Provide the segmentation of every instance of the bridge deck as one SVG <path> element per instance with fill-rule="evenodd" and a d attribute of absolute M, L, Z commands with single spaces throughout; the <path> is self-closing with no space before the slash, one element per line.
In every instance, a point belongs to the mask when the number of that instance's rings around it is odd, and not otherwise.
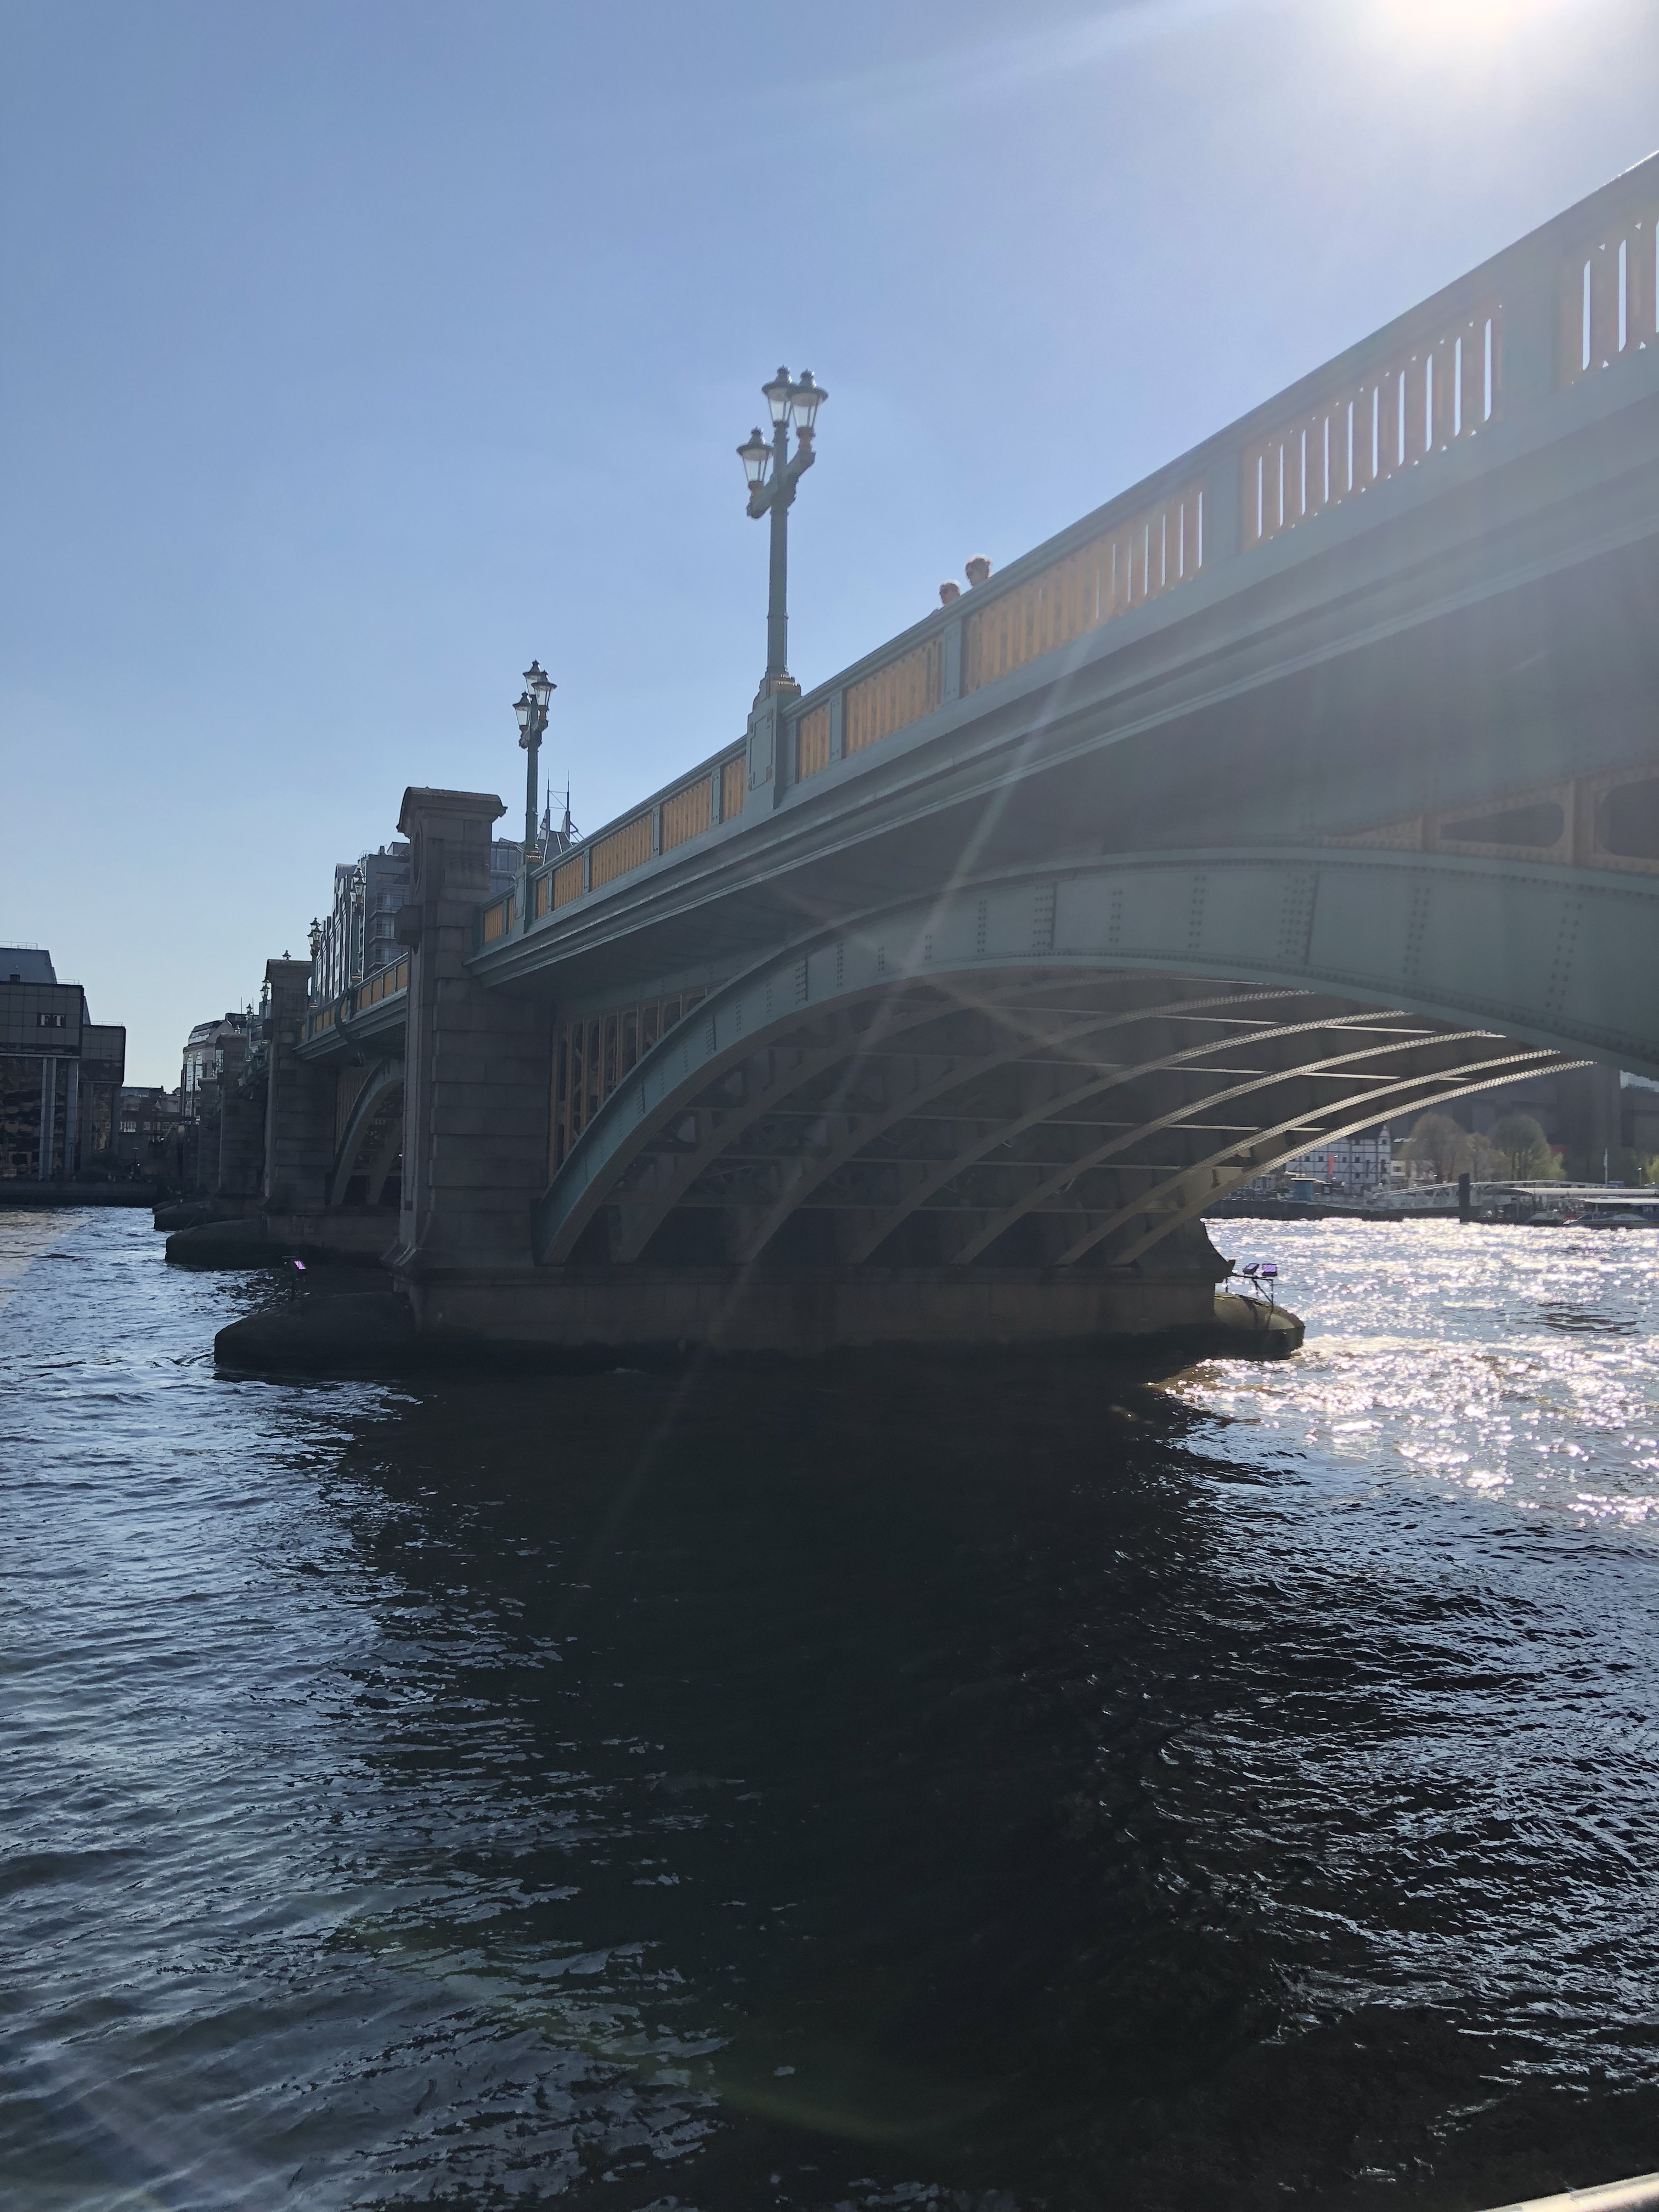
<path fill-rule="evenodd" d="M 1558 672 L 1575 693 L 1619 694 L 1591 769 L 1638 764 L 1651 753 L 1651 665 L 1624 669 L 1633 640 L 1622 614 L 1653 588 L 1659 353 L 1653 328 L 1659 157 L 1565 214 L 936 615 L 787 707 L 776 733 L 721 752 L 483 913 L 479 974 L 497 981 L 557 963 L 562 993 L 603 989 L 608 975 L 679 980 L 660 958 L 662 924 L 694 917 L 706 980 L 745 945 L 860 899 L 886 820 L 959 805 L 1061 764 L 1069 750 L 1183 731 L 1224 709 L 1231 752 L 1253 755 L 1245 699 L 1288 686 L 1329 710 L 1334 662 L 1375 690 L 1378 647 L 1392 632 L 1414 656 L 1434 620 L 1505 599 L 1473 647 L 1464 622 L 1452 657 L 1497 677 L 1523 658 L 1551 580 L 1603 557 L 1600 616 L 1575 626 L 1579 667 Z M 1486 713 L 1510 724 L 1510 789 L 1560 780 L 1549 715 L 1487 699 Z M 1391 813 L 1386 778 L 1347 779 L 1352 805 L 1324 811 L 1322 831 L 1360 835 Z M 1400 708 L 1422 730 L 1466 703 L 1422 669 L 1395 675 Z M 1462 782 L 1437 744 L 1432 811 L 1491 797 L 1490 763 L 1466 757 Z M 994 860 L 1050 853 L 1075 813 L 1075 787 L 1054 785 L 1043 842 L 1002 836 Z M 866 880 L 817 866 L 850 839 L 864 855 Z M 1589 268 L 1593 311 L 1575 354 L 1570 311 L 1582 298 Z M 1190 790 L 1164 838 L 1194 844 Z M 1607 269 L 1625 270 L 1624 319 L 1607 308 Z M 1179 782 L 1180 770 L 1139 807 L 1145 818 Z M 1620 864 L 1591 842 L 1576 858 Z M 627 959 L 588 957 L 628 942 Z"/>

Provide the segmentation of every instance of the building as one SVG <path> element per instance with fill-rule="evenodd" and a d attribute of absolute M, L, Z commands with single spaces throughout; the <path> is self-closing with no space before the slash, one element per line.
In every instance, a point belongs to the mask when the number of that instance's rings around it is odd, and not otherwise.
<path fill-rule="evenodd" d="M 123 1086 L 120 1094 L 118 1121 L 112 1149 L 118 1168 L 126 1174 L 159 1181 L 173 1181 L 176 1172 L 176 1139 L 182 1125 L 179 1093 L 155 1086 Z"/>
<path fill-rule="evenodd" d="M 313 1000 L 318 1003 L 330 1002 L 350 984 L 391 963 L 397 955 L 396 911 L 409 898 L 410 850 L 407 842 L 396 842 L 360 856 L 356 862 L 337 864 L 334 869 L 332 903 L 326 921 L 313 926 Z"/>
<path fill-rule="evenodd" d="M 1389 1182 L 1392 1151 L 1389 1125 L 1383 1123 L 1378 1127 L 1326 1143 L 1287 1162 L 1279 1174 L 1285 1180 L 1311 1178 L 1334 1188 L 1345 1196 L 1358 1199 Z"/>
<path fill-rule="evenodd" d="M 1331 1140 L 1287 1162 L 1279 1168 L 1243 1187 L 1245 1194 L 1312 1197 L 1323 1193 L 1358 1200 L 1389 1186 L 1392 1156 L 1390 1126 L 1385 1123 L 1352 1136 Z M 1291 1185 L 1302 1186 L 1292 1193 Z"/>
<path fill-rule="evenodd" d="M 310 994 L 313 1005 L 331 1004 L 349 986 L 393 963 L 400 953 L 396 934 L 397 910 L 408 901 L 410 878 L 410 847 L 406 842 L 398 841 L 334 868 L 332 903 L 326 921 L 313 921 L 311 938 L 313 968 Z M 522 845 L 507 839 L 492 842 L 489 896 L 492 901 L 509 889 L 522 864 Z"/>
<path fill-rule="evenodd" d="M 112 1166 L 125 1065 L 125 1028 L 92 1024 L 82 985 L 58 982 L 49 952 L 36 947 L 0 948 L 0 1178 L 68 1182 L 94 1167 Z"/>
<path fill-rule="evenodd" d="M 195 1025 L 185 1042 L 170 1142 L 157 1150 L 167 1181 L 186 1196 L 244 1198 L 256 1193 L 263 1161 L 264 1091 L 269 1004 L 263 992 L 258 1010 L 234 1011 Z"/>
<path fill-rule="evenodd" d="M 192 1121 L 200 1119 L 206 1085 L 224 1073 L 228 1044 L 239 1064 L 246 1050 L 252 1015 L 231 1010 L 227 1014 L 197 1024 L 190 1032 L 184 1048 L 179 1097 L 179 1111 L 184 1120 Z"/>

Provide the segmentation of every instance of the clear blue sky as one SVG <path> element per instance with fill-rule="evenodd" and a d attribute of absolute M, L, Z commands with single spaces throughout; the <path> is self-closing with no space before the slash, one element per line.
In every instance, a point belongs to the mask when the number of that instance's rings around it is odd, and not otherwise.
<path fill-rule="evenodd" d="M 173 1083 L 189 1024 L 255 995 L 268 954 L 301 948 L 337 860 L 389 838 L 407 782 L 522 792 L 511 703 L 532 653 L 558 678 L 550 758 L 589 827 L 740 731 L 763 657 L 765 531 L 745 520 L 736 446 L 761 411 L 757 386 L 780 361 L 811 367 L 832 393 L 793 522 L 791 665 L 808 685 L 919 617 L 974 550 L 1009 560 L 1659 144 L 1659 6 L 1655 0 L 847 0 L 838 7 L 520 4 L 520 0 L 3 0 L 0 30 L 0 940 L 45 943 L 102 1019 L 128 1024 L 130 1079 Z"/>

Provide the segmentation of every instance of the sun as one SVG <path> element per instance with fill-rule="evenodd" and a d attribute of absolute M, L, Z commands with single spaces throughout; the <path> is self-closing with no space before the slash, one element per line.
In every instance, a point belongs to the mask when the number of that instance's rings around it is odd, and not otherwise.
<path fill-rule="evenodd" d="M 1566 18 L 1576 0 L 1372 0 L 1371 13 L 1374 27 L 1419 48 L 1437 44 L 1447 49 L 1500 48 L 1508 36 L 1533 30 L 1553 18 Z"/>

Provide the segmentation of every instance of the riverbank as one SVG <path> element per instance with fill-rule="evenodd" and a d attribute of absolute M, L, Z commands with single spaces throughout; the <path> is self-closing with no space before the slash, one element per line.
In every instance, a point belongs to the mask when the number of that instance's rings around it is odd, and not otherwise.
<path fill-rule="evenodd" d="M 30 1179 L 0 1179 L 0 1210 L 25 1211 L 101 1207 L 153 1208 L 158 1200 L 155 1187 L 146 1183 L 38 1182 Z"/>

